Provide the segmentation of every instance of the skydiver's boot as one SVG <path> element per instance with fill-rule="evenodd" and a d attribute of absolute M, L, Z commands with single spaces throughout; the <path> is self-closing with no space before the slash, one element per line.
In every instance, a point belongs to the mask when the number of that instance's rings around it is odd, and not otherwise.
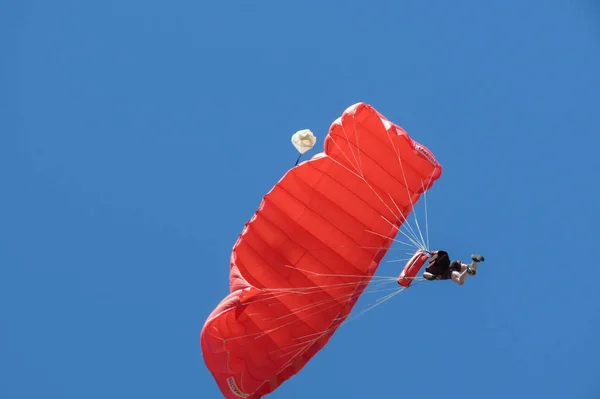
<path fill-rule="evenodd" d="M 477 271 L 477 266 L 479 262 L 483 262 L 485 258 L 481 255 L 477 254 L 474 254 L 470 257 L 472 258 L 472 262 L 467 268 L 467 273 L 470 275 L 475 276 Z"/>
<path fill-rule="evenodd" d="M 482 255 L 478 254 L 473 254 L 471 257 L 474 262 L 482 262 L 484 261 L 484 257 Z"/>

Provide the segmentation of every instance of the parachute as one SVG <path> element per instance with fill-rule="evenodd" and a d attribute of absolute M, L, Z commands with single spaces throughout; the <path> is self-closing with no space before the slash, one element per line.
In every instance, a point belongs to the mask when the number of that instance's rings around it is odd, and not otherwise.
<path fill-rule="evenodd" d="M 312 132 L 308 129 L 304 129 L 299 131 L 292 135 L 291 142 L 301 155 L 307 152 L 308 150 L 312 149 L 316 142 L 316 138 Z"/>
<path fill-rule="evenodd" d="M 441 175 L 442 167 L 426 147 L 416 142 L 399 126 L 391 122 L 368 104 L 358 103 L 346 109 L 340 118 L 333 122 L 324 141 L 324 151 L 290 169 L 263 198 L 257 211 L 245 225 L 232 250 L 230 261 L 230 292 L 207 318 L 200 335 L 200 343 L 205 363 L 226 399 L 244 398 L 258 399 L 276 390 L 281 384 L 295 375 L 323 348 L 347 317 L 373 276 L 404 222 L 421 196 Z M 303 136 L 291 140 L 299 150 L 315 144 L 307 130 Z M 301 145 L 302 139 L 309 140 L 307 145 Z"/>

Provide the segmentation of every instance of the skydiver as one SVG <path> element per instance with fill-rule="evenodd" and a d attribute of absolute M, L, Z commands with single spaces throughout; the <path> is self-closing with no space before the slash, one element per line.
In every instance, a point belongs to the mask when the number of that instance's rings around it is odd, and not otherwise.
<path fill-rule="evenodd" d="M 463 285 L 467 276 L 475 276 L 477 271 L 477 264 L 484 261 L 484 256 L 477 254 L 471 255 L 472 263 L 468 265 L 458 260 L 451 261 L 446 251 L 441 250 L 432 252 L 432 256 L 424 273 L 423 277 L 428 280 L 445 280 L 450 279 L 459 285 Z"/>

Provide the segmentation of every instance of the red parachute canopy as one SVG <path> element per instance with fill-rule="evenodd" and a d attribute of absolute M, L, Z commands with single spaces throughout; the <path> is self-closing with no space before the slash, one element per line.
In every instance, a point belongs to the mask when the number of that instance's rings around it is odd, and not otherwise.
<path fill-rule="evenodd" d="M 367 104 L 359 103 L 348 108 L 331 126 L 324 143 L 325 151 L 289 170 L 263 199 L 256 213 L 245 226 L 233 248 L 230 263 L 230 292 L 209 316 L 202 330 L 200 338 L 204 360 L 226 399 L 246 398 L 257 399 L 275 390 L 285 381 L 300 371 L 305 365 L 329 340 L 339 326 L 347 317 L 384 257 L 403 223 L 422 194 L 440 177 L 442 168 L 428 149 L 410 138 L 403 129 L 392 123 Z"/>

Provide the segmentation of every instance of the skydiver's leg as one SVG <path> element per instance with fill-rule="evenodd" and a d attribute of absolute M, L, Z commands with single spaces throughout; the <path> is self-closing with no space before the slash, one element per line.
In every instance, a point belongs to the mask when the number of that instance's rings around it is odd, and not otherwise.
<path fill-rule="evenodd" d="M 460 271 L 461 269 L 461 262 L 457 260 L 453 260 L 450 264 L 449 266 L 449 270 L 452 271 Z"/>
<path fill-rule="evenodd" d="M 478 254 L 471 255 L 472 261 L 471 265 L 469 265 L 469 270 L 470 268 L 469 274 L 474 275 L 472 276 L 476 275 L 477 267 L 478 263 L 484 261 L 484 257 L 483 256 Z"/>
<path fill-rule="evenodd" d="M 466 277 L 466 272 L 462 272 L 462 273 L 455 270 L 453 270 L 451 276 L 452 280 L 459 285 L 463 285 L 465 281 Z"/>
<path fill-rule="evenodd" d="M 457 261 L 453 261 L 451 264 L 451 271 L 452 269 L 451 277 L 453 281 L 459 285 L 463 285 L 468 273 L 468 275 L 475 276 L 477 271 L 478 262 L 484 261 L 483 256 L 479 255 L 472 255 L 472 261 L 470 265 Z"/>
<path fill-rule="evenodd" d="M 455 268 L 450 276 L 455 283 L 459 285 L 463 285 L 465 282 L 466 277 L 467 279 L 467 274 L 469 266 L 461 262 L 458 270 Z"/>
<path fill-rule="evenodd" d="M 428 280 L 435 280 L 435 275 L 429 272 L 424 272 L 423 275 L 424 278 Z"/>
<path fill-rule="evenodd" d="M 473 262 L 471 264 L 467 266 L 467 271 L 470 275 L 475 276 L 477 271 L 477 264 L 479 264 L 475 261 L 471 261 Z"/>

